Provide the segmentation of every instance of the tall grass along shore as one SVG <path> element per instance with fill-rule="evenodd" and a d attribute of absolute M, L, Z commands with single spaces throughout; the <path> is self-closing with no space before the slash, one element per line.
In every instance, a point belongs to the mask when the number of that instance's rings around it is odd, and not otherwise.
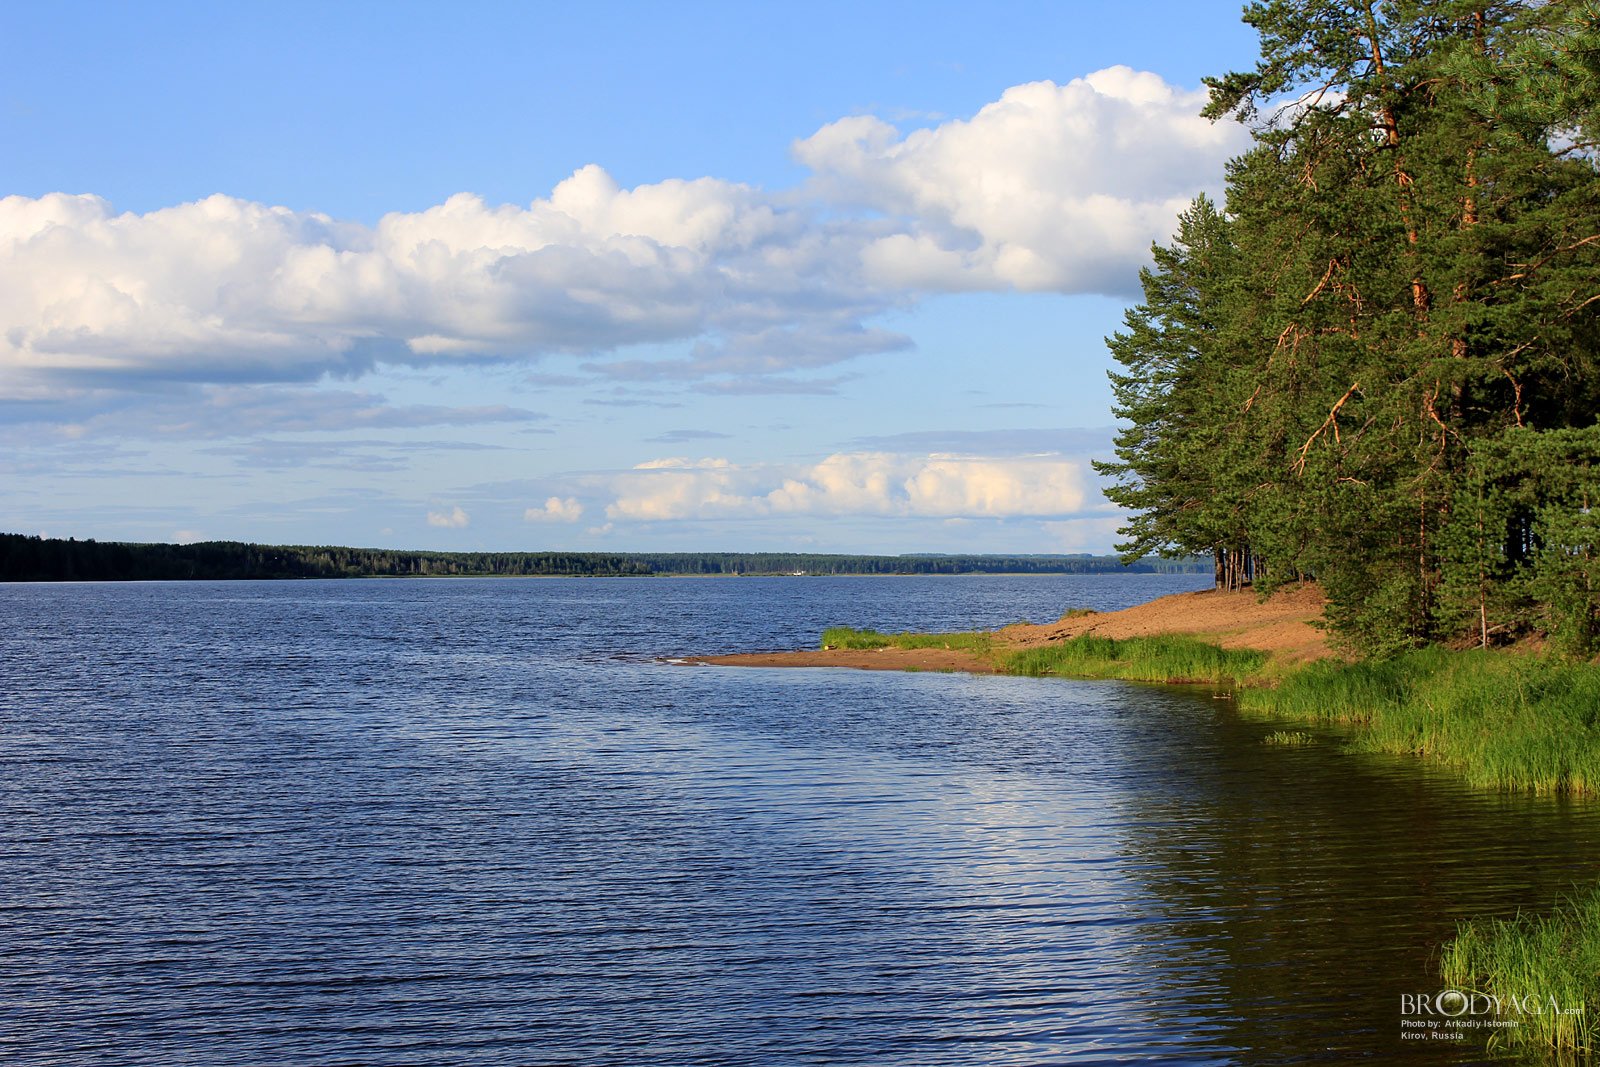
<path fill-rule="evenodd" d="M 978 632 L 936 633 L 920 633 L 908 632 L 885 634 L 871 630 L 862 630 L 846 627 L 834 627 L 823 632 L 821 643 L 822 649 L 870 650 L 888 648 L 917 649 L 948 649 L 987 653 L 995 646 L 992 634 Z"/>
<path fill-rule="evenodd" d="M 1010 652 L 1000 665 L 1006 673 L 1035 676 L 1050 675 L 1180 683 L 1228 682 L 1260 675 L 1270 659 L 1266 653 L 1250 650 L 1228 650 L 1194 638 L 1175 636 L 1134 637 L 1120 640 L 1086 635 L 1054 644 Z"/>
<path fill-rule="evenodd" d="M 944 648 L 971 651 L 1003 673 L 1229 685 L 1243 713 L 1348 727 L 1351 746 L 1361 750 L 1417 756 L 1452 769 L 1478 787 L 1546 794 L 1592 794 L 1600 792 L 1600 670 L 1593 665 L 1525 654 L 1427 648 L 1390 659 L 1349 663 L 1330 660 L 1288 667 L 1261 651 L 1225 648 L 1191 637 L 1167 635 L 1113 639 L 1087 635 L 1029 648 L 1011 648 L 989 633 L 891 634 L 834 627 L 822 636 L 825 649 Z"/>
<path fill-rule="evenodd" d="M 1592 665 L 1518 654 L 1428 648 L 1389 660 L 1352 663 L 1318 662 L 1287 673 L 1272 687 L 1241 688 L 1237 696 L 1241 711 L 1352 726 L 1352 744 L 1365 750 L 1416 755 L 1453 768 L 1474 785 L 1508 791 L 1584 794 L 1600 793 L 1600 670 Z"/>
<path fill-rule="evenodd" d="M 1548 1053 L 1564 1058 L 1594 1055 L 1600 1036 L 1600 887 L 1571 897 L 1548 916 L 1521 916 L 1512 920 L 1476 920 L 1461 924 L 1457 937 L 1443 949 L 1440 973 L 1447 985 L 1476 999 L 1512 1025 L 1495 1029 L 1490 1043 L 1533 1053 Z"/>
<path fill-rule="evenodd" d="M 1600 669 L 1590 663 L 1510 652 L 1454 651 L 1433 646 L 1390 659 L 1347 662 L 1329 659 L 1288 667 L 1261 651 L 1223 648 L 1191 637 L 1169 635 L 1115 639 L 1084 635 L 1030 648 L 1009 648 L 989 634 L 882 634 L 836 627 L 823 636 L 825 648 L 945 648 L 969 650 L 1009 674 L 1224 684 L 1233 687 L 1237 705 L 1246 714 L 1340 727 L 1356 750 L 1413 755 L 1450 768 L 1474 785 L 1490 789 L 1548 794 L 1600 794 Z M 1498 1015 L 1489 1045 L 1564 1062 L 1592 1062 L 1600 1035 L 1600 886 L 1569 898 L 1552 915 L 1466 921 L 1440 954 L 1442 982 Z M 1297 746 L 1316 743 L 1311 733 L 1279 729 L 1262 740 L 1269 745 Z"/>

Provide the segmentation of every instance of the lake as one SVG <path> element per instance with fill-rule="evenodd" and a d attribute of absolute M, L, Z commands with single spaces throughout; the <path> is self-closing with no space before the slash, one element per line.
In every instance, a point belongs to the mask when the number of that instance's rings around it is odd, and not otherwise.
<path fill-rule="evenodd" d="M 1056 1063 L 1480 1062 L 1481 1046 L 1401 1040 L 1401 994 L 1437 993 L 1436 952 L 1461 918 L 1547 908 L 1565 888 L 1600 879 L 1600 805 L 1475 792 L 1409 761 L 1348 753 L 1332 734 L 1303 749 L 1263 745 L 1276 724 L 1241 719 L 1223 695 L 1205 688 L 941 674 L 674 666 L 673 656 L 811 646 L 827 624 L 946 630 L 1055 619 L 1068 605 L 1107 610 L 1204 584 L 1205 575 L 1024 577 L 396 580 L 0 586 L 0 1060 L 9 1064 L 1029 1064 Z"/>

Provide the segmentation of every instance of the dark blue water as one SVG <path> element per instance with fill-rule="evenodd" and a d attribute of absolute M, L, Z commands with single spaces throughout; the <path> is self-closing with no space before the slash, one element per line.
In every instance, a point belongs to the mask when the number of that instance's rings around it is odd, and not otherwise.
<path fill-rule="evenodd" d="M 1196 584 L 1191 577 L 919 578 L 915 579 L 523 580 L 0 586 L 0 1062 L 11 1064 L 1030 1064 L 1156 1060 L 1184 1063 L 1475 1061 L 1482 1051 L 1400 1043 L 1399 993 L 1438 991 L 1433 953 L 1460 917 L 1547 906 L 1563 887 L 1600 876 L 1600 820 L 1591 806 L 1480 794 L 1404 763 L 1342 753 L 1336 743 L 1281 750 L 1208 690 L 1040 679 L 668 666 L 660 657 L 807 645 L 830 623 L 941 630 L 1055 618 L 1066 606 L 1116 607 Z"/>

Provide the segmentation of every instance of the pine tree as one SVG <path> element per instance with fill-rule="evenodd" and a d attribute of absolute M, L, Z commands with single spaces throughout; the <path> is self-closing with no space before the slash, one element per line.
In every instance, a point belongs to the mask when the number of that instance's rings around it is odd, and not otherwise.
<path fill-rule="evenodd" d="M 1109 499 L 1136 512 L 1123 531 L 1128 540 L 1117 547 L 1128 562 L 1153 553 L 1170 556 L 1212 553 L 1219 587 L 1238 587 L 1249 578 L 1252 560 L 1244 527 L 1243 499 L 1229 482 L 1234 465 L 1216 462 L 1219 451 L 1229 446 L 1226 356 L 1220 346 L 1219 317 L 1227 305 L 1225 290 L 1234 283 L 1235 253 L 1224 216 L 1203 194 L 1181 216 L 1173 245 L 1152 248 L 1154 266 L 1140 272 L 1145 301 L 1125 313 L 1125 329 L 1108 339 L 1108 346 L 1126 373 L 1111 373 L 1116 415 L 1130 424 L 1116 436 L 1117 462 L 1096 462 L 1096 470 L 1117 480 L 1106 492 Z"/>
<path fill-rule="evenodd" d="M 1600 120 L 1600 17 L 1595 4 L 1448 0 L 1264 0 L 1245 11 L 1262 38 L 1257 68 L 1211 80 L 1210 116 L 1233 115 L 1252 124 L 1256 146 L 1229 166 L 1226 214 L 1199 200 L 1143 278 L 1145 299 L 1109 344 L 1126 373 L 1112 376 L 1120 414 L 1131 425 L 1119 438 L 1112 499 L 1140 512 L 1127 528 L 1126 554 L 1212 548 L 1266 588 L 1307 573 L 1322 581 L 1335 634 L 1367 653 L 1387 652 L 1459 633 L 1474 601 L 1482 641 L 1491 599 L 1515 616 L 1534 593 L 1570 607 L 1542 613 L 1546 625 L 1581 631 L 1588 519 L 1571 491 L 1497 455 L 1568 455 L 1576 444 L 1533 434 L 1594 425 L 1600 393 L 1600 188 L 1594 163 Z M 1506 522 L 1522 523 L 1539 566 L 1488 547 Z M 1503 522 L 1489 513 L 1515 499 L 1522 510 Z"/>
<path fill-rule="evenodd" d="M 1258 320 L 1277 328 L 1270 352 L 1258 359 L 1263 419 L 1293 432 L 1267 460 L 1252 533 L 1277 569 L 1313 571 L 1328 591 L 1330 623 L 1356 646 L 1376 653 L 1444 636 L 1439 545 L 1472 442 L 1536 418 L 1558 426 L 1593 417 L 1593 369 L 1577 340 L 1593 331 L 1593 320 L 1572 297 L 1575 277 L 1593 271 L 1593 256 L 1579 244 L 1596 220 L 1593 167 L 1552 154 L 1547 123 L 1503 119 L 1491 104 L 1499 89 L 1483 76 L 1496 59 L 1551 25 L 1548 12 L 1518 3 L 1335 3 L 1277 0 L 1253 6 L 1246 17 L 1262 32 L 1263 58 L 1256 71 L 1214 80 L 1211 113 L 1258 116 L 1269 94 L 1304 90 L 1300 104 L 1257 128 L 1258 148 L 1235 168 L 1228 202 L 1248 273 L 1269 281 L 1255 292 Z"/>

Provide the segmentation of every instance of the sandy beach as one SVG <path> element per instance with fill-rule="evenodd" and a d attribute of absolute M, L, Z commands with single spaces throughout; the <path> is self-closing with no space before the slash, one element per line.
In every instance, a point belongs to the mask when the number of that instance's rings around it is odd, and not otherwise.
<path fill-rule="evenodd" d="M 996 673 L 999 655 L 1090 634 L 1114 639 L 1158 635 L 1189 635 L 1229 649 L 1250 649 L 1268 652 L 1284 663 L 1301 663 L 1332 655 L 1323 632 L 1315 624 L 1321 617 L 1325 600 L 1315 585 L 1304 584 L 1282 589 L 1264 601 L 1252 591 L 1227 592 L 1207 590 L 1167 596 L 1115 612 L 1084 614 L 1045 624 L 1018 624 L 995 631 L 993 652 L 985 653 L 953 648 L 820 649 L 715 655 L 688 658 L 691 665 L 759 667 L 837 667 L 874 670 L 959 671 L 973 673 Z"/>

